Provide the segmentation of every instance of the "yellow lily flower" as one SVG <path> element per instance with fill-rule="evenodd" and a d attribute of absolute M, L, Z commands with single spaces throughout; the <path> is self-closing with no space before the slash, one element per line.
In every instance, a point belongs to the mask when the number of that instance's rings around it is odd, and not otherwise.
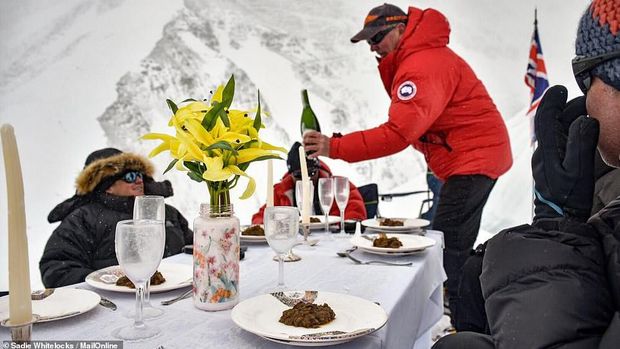
<path fill-rule="evenodd" d="M 248 178 L 248 183 L 240 199 L 246 199 L 254 193 L 256 185 L 256 181 L 239 167 L 246 168 L 249 163 L 265 157 L 278 157 L 279 152 L 286 153 L 286 149 L 274 146 L 261 140 L 259 136 L 259 131 L 254 128 L 254 118 L 259 108 L 249 110 L 227 109 L 228 127 L 224 123 L 222 117 L 216 116 L 212 123 L 213 127 L 208 131 L 202 124 L 205 116 L 213 107 L 215 103 L 222 103 L 225 86 L 220 84 L 214 92 L 209 102 L 194 101 L 179 107 L 169 121 L 169 125 L 175 129 L 176 133 L 172 135 L 158 133 L 149 133 L 140 138 L 147 140 L 157 140 L 162 141 L 148 155 L 152 157 L 167 150 L 176 161 L 176 169 L 184 171 L 191 171 L 195 180 L 199 175 L 206 182 L 212 197 L 212 204 L 217 204 L 222 193 L 226 195 L 230 189 L 238 183 L 239 176 Z M 202 163 L 207 169 L 202 173 L 195 167 L 186 168 L 185 162 Z M 261 111 L 261 117 L 268 114 Z M 215 143 L 218 147 L 210 149 Z M 218 146 L 223 143 L 229 146 Z M 262 123 L 259 128 L 265 128 Z M 234 81 L 232 76 L 229 83 Z"/>

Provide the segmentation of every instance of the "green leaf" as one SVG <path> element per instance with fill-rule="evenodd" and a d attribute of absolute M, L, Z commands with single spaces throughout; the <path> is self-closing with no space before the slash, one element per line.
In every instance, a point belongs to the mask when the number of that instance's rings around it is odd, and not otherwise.
<path fill-rule="evenodd" d="M 224 107 L 222 103 L 214 102 L 212 107 L 205 115 L 202 121 L 202 125 L 207 131 L 211 131 L 215 125 L 215 121 L 218 115 L 223 109 Z"/>
<path fill-rule="evenodd" d="M 215 143 L 214 143 L 205 149 L 210 150 L 219 149 L 231 151 L 234 155 L 238 155 L 238 153 L 231 145 L 231 144 L 225 141 L 219 141 Z"/>
<path fill-rule="evenodd" d="M 232 103 L 234 95 L 235 86 L 235 82 L 234 75 L 231 75 L 231 76 L 229 80 L 224 88 L 222 96 L 222 103 L 224 107 L 228 109 Z"/>
<path fill-rule="evenodd" d="M 179 160 L 177 159 L 175 159 L 171 161 L 163 173 L 164 174 L 171 170 L 174 166 Z"/>
<path fill-rule="evenodd" d="M 226 112 L 227 111 L 222 110 L 218 115 L 222 120 L 224 124 L 226 127 L 230 128 L 230 121 Z"/>
<path fill-rule="evenodd" d="M 257 132 L 260 131 L 261 124 L 262 124 L 261 118 L 261 114 L 260 95 L 260 90 L 258 90 L 258 103 L 256 115 L 254 121 L 253 126 Z"/>
<path fill-rule="evenodd" d="M 271 159 L 278 159 L 282 160 L 284 159 L 276 155 L 266 155 L 264 156 L 258 157 L 248 162 L 243 163 L 243 165 L 248 164 L 248 165 L 253 162 L 266 160 Z M 240 167 L 241 169 L 241 165 L 237 165 Z"/>
<path fill-rule="evenodd" d="M 177 105 L 171 100 L 170 99 L 166 99 L 166 102 L 168 106 L 173 113 L 173 114 L 177 114 L 176 113 L 178 109 Z"/>
<path fill-rule="evenodd" d="M 235 84 L 234 75 L 232 75 L 223 90 L 222 95 L 222 103 L 213 102 L 212 108 L 206 113 L 203 119 L 202 124 L 207 131 L 211 131 L 215 125 L 218 117 L 220 117 L 226 127 L 230 127 L 230 121 L 226 112 L 232 103 L 234 95 Z"/>
<path fill-rule="evenodd" d="M 203 182 L 204 180 L 202 176 L 192 171 L 190 171 L 186 174 L 193 180 L 199 182 Z"/>
<path fill-rule="evenodd" d="M 183 100 L 182 103 L 188 102 L 190 101 L 195 102 L 196 100 L 192 98 L 190 98 Z"/>
<path fill-rule="evenodd" d="M 204 172 L 200 170 L 200 167 L 198 163 L 186 161 L 183 163 L 186 168 L 193 172 L 200 173 Z"/>

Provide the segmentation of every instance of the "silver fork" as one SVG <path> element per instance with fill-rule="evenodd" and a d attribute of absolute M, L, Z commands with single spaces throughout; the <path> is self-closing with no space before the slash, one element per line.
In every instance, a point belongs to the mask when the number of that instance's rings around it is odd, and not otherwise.
<path fill-rule="evenodd" d="M 189 290 L 178 296 L 172 299 L 159 302 L 163 305 L 166 306 L 166 305 L 170 305 L 184 299 L 188 298 L 192 295 L 192 291 L 194 291 L 190 288 Z"/>
<path fill-rule="evenodd" d="M 411 266 L 413 262 L 401 263 L 397 263 L 378 260 L 362 261 L 354 257 L 349 253 L 346 253 L 346 256 L 353 261 L 358 264 L 366 265 L 369 264 L 378 264 L 394 266 Z"/>

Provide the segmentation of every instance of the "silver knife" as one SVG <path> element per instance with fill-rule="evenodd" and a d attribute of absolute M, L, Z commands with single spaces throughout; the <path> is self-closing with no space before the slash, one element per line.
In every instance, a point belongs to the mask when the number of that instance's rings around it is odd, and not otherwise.
<path fill-rule="evenodd" d="M 104 307 L 113 310 L 111 311 L 116 311 L 117 309 L 117 308 L 116 304 L 111 301 L 110 300 L 103 297 L 101 297 L 99 304 Z"/>

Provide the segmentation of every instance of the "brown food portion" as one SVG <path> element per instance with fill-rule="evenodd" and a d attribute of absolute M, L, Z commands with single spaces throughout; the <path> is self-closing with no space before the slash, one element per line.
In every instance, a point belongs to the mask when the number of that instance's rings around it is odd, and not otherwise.
<path fill-rule="evenodd" d="M 400 220 L 394 220 L 387 218 L 384 219 L 380 221 L 380 226 L 404 226 L 404 222 Z"/>
<path fill-rule="evenodd" d="M 265 233 L 263 228 L 259 225 L 253 225 L 255 226 L 251 226 L 242 231 L 241 235 L 258 236 L 265 236 Z"/>
<path fill-rule="evenodd" d="M 290 309 L 284 311 L 279 321 L 280 322 L 290 326 L 309 328 L 316 328 L 330 322 L 335 319 L 335 313 L 325 302 L 323 305 L 319 305 L 300 302 Z"/>
<path fill-rule="evenodd" d="M 314 217 L 310 217 L 310 223 L 321 223 L 321 220 L 318 218 Z"/>
<path fill-rule="evenodd" d="M 162 274 L 158 271 L 156 271 L 151 278 L 150 282 L 150 286 L 163 284 L 166 281 Z M 117 287 L 118 286 L 122 286 L 131 288 L 135 288 L 135 285 L 133 283 L 127 276 L 123 275 L 123 276 L 119 278 L 116 282 Z"/>
<path fill-rule="evenodd" d="M 388 238 L 385 233 L 379 233 L 378 237 L 373 241 L 373 247 L 388 248 L 399 248 L 402 246 L 402 242 L 397 239 L 396 237 Z"/>

